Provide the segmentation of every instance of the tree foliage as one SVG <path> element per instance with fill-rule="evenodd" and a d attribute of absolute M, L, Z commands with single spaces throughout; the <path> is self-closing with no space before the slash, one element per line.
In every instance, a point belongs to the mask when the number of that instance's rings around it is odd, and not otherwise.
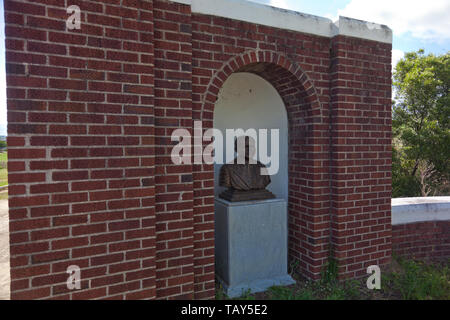
<path fill-rule="evenodd" d="M 425 55 L 423 50 L 407 53 L 403 59 L 399 61 L 395 69 L 393 83 L 396 90 L 396 100 L 393 105 L 393 197 L 412 196 L 444 195 L 450 193 L 450 99 L 449 95 L 450 85 L 450 53 L 436 56 L 432 54 Z"/>

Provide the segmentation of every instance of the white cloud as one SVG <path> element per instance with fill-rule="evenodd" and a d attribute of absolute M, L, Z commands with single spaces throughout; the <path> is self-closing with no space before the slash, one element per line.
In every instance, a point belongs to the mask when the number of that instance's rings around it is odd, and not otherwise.
<path fill-rule="evenodd" d="M 434 0 L 430 1 L 416 0 L 379 0 L 375 1 L 359 0 L 351 0 L 349 4 L 343 9 L 338 11 L 339 15 L 387 25 L 392 29 L 396 35 L 401 35 L 410 31 L 412 36 L 420 39 L 437 41 L 450 39 L 450 0 Z"/>
<path fill-rule="evenodd" d="M 392 69 L 393 71 L 395 67 L 399 60 L 403 58 L 405 53 L 402 51 L 397 49 L 393 49 L 392 52 Z"/>
<path fill-rule="evenodd" d="M 288 5 L 286 0 L 270 0 L 270 5 L 276 7 L 287 9 L 291 8 L 288 6 L 290 5 Z"/>
<path fill-rule="evenodd" d="M 399 62 L 399 60 L 403 58 L 405 54 L 403 51 L 397 49 L 393 49 L 392 52 L 392 73 L 393 73 L 397 63 Z M 397 95 L 397 91 L 395 87 L 393 87 L 392 90 L 392 98 L 397 101 L 397 99 L 395 99 Z"/>

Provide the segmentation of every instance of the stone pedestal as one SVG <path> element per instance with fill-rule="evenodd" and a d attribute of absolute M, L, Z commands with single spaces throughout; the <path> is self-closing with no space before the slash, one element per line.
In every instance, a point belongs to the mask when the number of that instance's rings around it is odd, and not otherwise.
<path fill-rule="evenodd" d="M 239 297 L 248 290 L 255 292 L 264 291 L 271 286 L 278 285 L 288 285 L 296 283 L 287 273 L 287 212 L 286 201 L 282 199 L 274 199 L 240 202 L 230 202 L 216 197 L 215 204 L 215 244 L 216 274 L 223 286 L 226 294 L 230 297 Z"/>

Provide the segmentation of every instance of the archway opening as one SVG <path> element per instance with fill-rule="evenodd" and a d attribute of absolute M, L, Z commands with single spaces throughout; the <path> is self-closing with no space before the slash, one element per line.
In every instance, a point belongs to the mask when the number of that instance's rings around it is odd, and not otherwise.
<path fill-rule="evenodd" d="M 263 129 L 267 129 L 267 156 L 278 163 L 278 170 L 276 174 L 271 175 L 271 182 L 267 188 L 270 191 L 278 198 L 288 201 L 288 121 L 286 109 L 280 96 L 276 90 L 270 83 L 259 76 L 251 73 L 243 72 L 233 74 L 226 80 L 219 93 L 214 112 L 214 128 L 219 129 L 226 138 L 226 129 L 244 129 L 242 130 L 254 129 L 258 132 Z M 226 163 L 226 144 L 223 145 L 222 159 L 216 159 L 216 163 L 214 167 L 215 175 L 215 196 L 217 196 L 224 190 L 219 185 L 219 174 L 222 163 Z M 274 165 L 263 161 L 257 155 L 257 160 L 268 166 Z M 272 137 L 278 145 L 271 145 Z"/>
<path fill-rule="evenodd" d="M 218 101 L 220 109 L 220 95 L 227 79 L 245 73 L 251 73 L 277 93 L 278 97 L 282 100 L 283 112 L 287 121 L 287 178 L 288 210 L 288 251 L 289 265 L 295 266 L 295 271 L 310 279 L 318 279 L 329 254 L 329 181 L 327 161 L 329 161 L 329 146 L 328 125 L 316 91 L 311 81 L 301 68 L 286 58 L 266 51 L 246 53 L 229 61 L 209 80 L 209 84 L 201 98 L 201 106 L 198 110 L 198 119 L 202 120 L 204 131 L 217 125 L 214 121 Z M 194 260 L 200 271 L 202 262 L 205 257 L 203 249 L 204 243 L 204 229 L 201 222 L 214 220 L 214 208 L 217 180 L 214 179 L 219 168 L 204 164 L 194 168 L 194 211 L 198 216 L 198 222 L 194 224 L 194 232 L 199 235 L 194 245 L 198 253 Z M 201 272 L 197 272 L 194 281 L 201 281 Z M 215 237 L 215 233 L 208 233 L 208 236 Z M 214 271 L 213 264 L 208 270 Z M 207 253 L 214 253 L 213 249 Z"/>

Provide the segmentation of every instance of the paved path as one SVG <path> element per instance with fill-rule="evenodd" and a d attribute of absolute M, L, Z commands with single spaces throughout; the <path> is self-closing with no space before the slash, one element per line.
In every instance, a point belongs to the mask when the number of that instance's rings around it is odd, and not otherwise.
<path fill-rule="evenodd" d="M 9 249 L 9 232 L 8 209 L 8 200 L 0 200 L 0 300 L 10 300 L 10 282 Z"/>

